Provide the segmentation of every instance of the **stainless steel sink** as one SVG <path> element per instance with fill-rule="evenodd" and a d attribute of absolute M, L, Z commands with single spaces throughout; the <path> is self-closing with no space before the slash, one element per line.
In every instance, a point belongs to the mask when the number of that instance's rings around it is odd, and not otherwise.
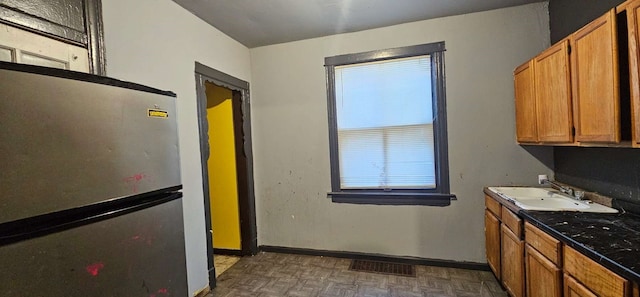
<path fill-rule="evenodd" d="M 499 196 L 513 203 L 520 208 L 527 210 L 552 211 L 573 211 L 584 212 L 607 213 L 617 213 L 617 210 L 609 207 L 583 200 L 576 200 L 565 195 L 553 189 L 546 188 L 524 187 L 489 187 L 488 189 Z"/>

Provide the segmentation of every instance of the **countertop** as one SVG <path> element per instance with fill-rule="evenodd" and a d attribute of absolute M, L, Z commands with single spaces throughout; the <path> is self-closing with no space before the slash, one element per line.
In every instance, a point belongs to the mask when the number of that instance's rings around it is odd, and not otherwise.
<path fill-rule="evenodd" d="M 564 211 L 554 212 L 532 211 L 521 210 L 519 213 L 523 218 L 552 236 L 623 277 L 633 282 L 640 283 L 640 218 L 632 214 L 627 213 L 617 214 L 609 214 L 570 212 Z"/>
<path fill-rule="evenodd" d="M 633 282 L 640 284 L 640 216 L 628 213 L 609 214 L 593 213 L 586 213 L 567 211 L 531 211 L 515 209 L 509 208 L 515 211 L 527 221 L 569 246 L 573 248 L 619 275 Z M 507 201 L 489 191 L 485 187 L 485 193 L 508 206 Z"/>

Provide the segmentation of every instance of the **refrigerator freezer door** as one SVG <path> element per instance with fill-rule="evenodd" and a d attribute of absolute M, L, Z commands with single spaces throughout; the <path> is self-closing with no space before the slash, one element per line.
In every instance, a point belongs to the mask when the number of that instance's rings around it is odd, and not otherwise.
<path fill-rule="evenodd" d="M 60 232 L 7 245 L 0 246 L 0 258 L 3 266 L 0 270 L 0 296 L 12 297 L 16 296 L 66 296 L 71 297 L 106 296 L 189 296 L 187 285 L 181 199 L 176 199 L 171 201 L 134 212 Z"/>
<path fill-rule="evenodd" d="M 103 201 L 177 186 L 181 185 L 176 117 L 175 97 L 98 83 L 9 70 L 0 69 L 0 159 L 0 188 L 3 194 L 0 198 L 0 223 L 95 203 Z"/>

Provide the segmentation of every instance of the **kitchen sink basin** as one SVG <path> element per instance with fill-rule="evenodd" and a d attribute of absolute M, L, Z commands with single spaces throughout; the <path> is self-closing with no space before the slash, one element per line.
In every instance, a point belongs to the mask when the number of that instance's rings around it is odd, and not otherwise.
<path fill-rule="evenodd" d="M 608 213 L 617 213 L 617 210 L 609 207 L 583 200 L 576 200 L 565 195 L 553 189 L 546 188 L 524 187 L 488 187 L 490 191 L 521 208 L 527 210 L 550 211 L 572 211 L 585 212 Z"/>

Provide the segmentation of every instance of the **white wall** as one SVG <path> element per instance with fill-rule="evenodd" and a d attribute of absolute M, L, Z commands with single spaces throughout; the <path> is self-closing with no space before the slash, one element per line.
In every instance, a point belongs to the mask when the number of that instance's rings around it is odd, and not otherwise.
<path fill-rule="evenodd" d="M 184 186 L 184 208 L 186 247 L 189 291 L 194 292 L 206 286 L 208 282 L 204 211 L 197 117 L 194 65 L 195 61 L 247 81 L 251 80 L 249 50 L 245 47 L 199 19 L 170 0 L 109 0 L 102 2 L 103 12 L 108 76 L 140 83 L 165 90 L 171 90 L 177 94 L 178 119 L 179 127 L 182 179 Z"/>
<path fill-rule="evenodd" d="M 265 245 L 373 253 L 463 261 L 484 262 L 483 208 L 484 204 L 482 188 L 489 185 L 536 183 L 538 173 L 552 174 L 551 170 L 514 142 L 514 106 L 512 70 L 549 45 L 548 11 L 546 2 L 523 6 L 418 22 L 358 32 L 251 49 L 253 127 L 258 231 L 259 245 Z M 448 207 L 351 205 L 333 203 L 325 196 L 330 189 L 330 175 L 324 58 L 330 56 L 434 42 L 445 41 L 447 50 L 445 54 L 451 190 L 459 198 Z M 544 161 L 550 161 L 552 150 L 537 151 Z"/>

